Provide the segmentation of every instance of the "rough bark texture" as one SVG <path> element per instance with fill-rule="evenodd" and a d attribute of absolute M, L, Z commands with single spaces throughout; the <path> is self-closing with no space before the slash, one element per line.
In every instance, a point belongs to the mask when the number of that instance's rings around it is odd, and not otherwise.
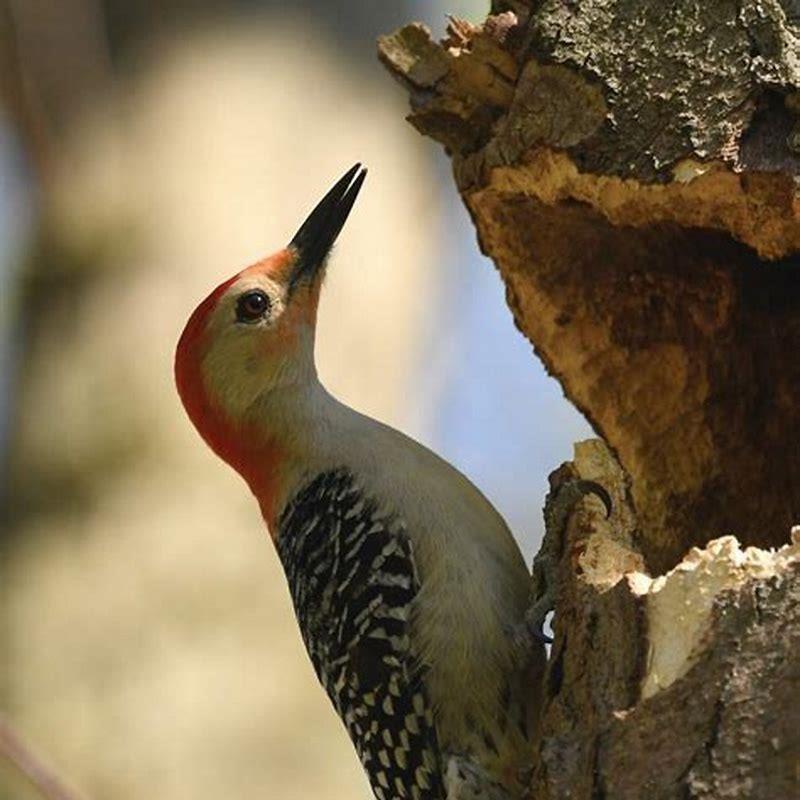
<path fill-rule="evenodd" d="M 410 25 L 380 40 L 378 55 L 411 94 L 411 124 L 442 143 L 451 156 L 456 183 L 475 223 L 481 248 L 499 268 L 515 320 L 540 357 L 612 450 L 579 452 L 574 471 L 613 487 L 620 505 L 610 524 L 588 518 L 583 506 L 569 526 L 561 566 L 557 630 L 532 789 L 535 798 L 780 798 L 800 795 L 800 665 L 796 543 L 774 554 L 754 548 L 786 545 L 792 525 L 800 520 L 800 155 L 800 6 L 793 0 L 755 0 L 655 3 L 648 0 L 512 0 L 495 4 L 481 27 L 452 19 L 445 42 L 435 43 L 422 25 Z"/>
<path fill-rule="evenodd" d="M 600 0 L 572 3 L 498 4 L 517 8 L 491 16 L 481 28 L 454 20 L 445 43 L 435 45 L 422 25 L 411 25 L 380 41 L 380 58 L 411 92 L 411 124 L 448 147 L 459 188 L 475 222 L 482 250 L 493 258 L 505 280 L 516 321 L 570 397 L 611 446 L 632 478 L 633 499 L 643 524 L 640 546 L 650 566 L 661 571 L 675 564 L 687 547 L 734 530 L 748 543 L 779 545 L 800 513 L 800 440 L 800 359 L 789 357 L 800 349 L 800 203 L 796 184 L 800 171 L 800 33 L 797 4 L 772 0 L 654 3 L 644 0 Z"/>
<path fill-rule="evenodd" d="M 714 540 L 703 550 L 695 549 L 668 574 L 653 580 L 643 573 L 644 563 L 634 544 L 637 521 L 627 500 L 628 480 L 603 443 L 594 441 L 578 444 L 575 461 L 550 476 L 556 493 L 559 482 L 574 475 L 602 482 L 614 496 L 615 513 L 608 521 L 597 505 L 583 504 L 570 519 L 563 541 L 554 643 L 548 670 L 541 739 L 534 755 L 533 798 L 607 798 L 611 800 L 663 799 L 786 798 L 798 795 L 800 755 L 800 658 L 800 529 L 795 532 L 792 543 L 775 552 L 740 548 L 733 536 Z"/>

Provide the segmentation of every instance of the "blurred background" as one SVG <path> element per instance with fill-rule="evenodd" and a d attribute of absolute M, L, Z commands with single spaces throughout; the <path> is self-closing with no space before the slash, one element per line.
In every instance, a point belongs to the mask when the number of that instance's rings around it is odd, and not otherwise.
<path fill-rule="evenodd" d="M 454 191 L 445 156 L 404 122 L 406 98 L 375 60 L 375 37 L 415 18 L 442 34 L 447 13 L 479 21 L 489 3 L 463 0 L 138 0 L 0 0 L 0 559 L 0 709 L 85 795 L 99 799 L 273 797 L 288 800 L 369 798 L 368 784 L 303 652 L 280 567 L 245 484 L 207 451 L 182 414 L 172 383 L 171 358 L 182 325 L 198 300 L 226 276 L 285 244 L 325 189 L 357 159 L 369 165 L 370 177 L 333 258 L 321 311 L 318 366 L 325 382 L 344 400 L 427 443 L 466 472 L 504 513 L 529 560 L 539 539 L 547 473 L 571 455 L 571 443 L 589 432 L 514 327 L 496 271 L 478 252 L 473 229 Z M 0 800 L 37 797 L 7 765 L 0 763 Z"/>

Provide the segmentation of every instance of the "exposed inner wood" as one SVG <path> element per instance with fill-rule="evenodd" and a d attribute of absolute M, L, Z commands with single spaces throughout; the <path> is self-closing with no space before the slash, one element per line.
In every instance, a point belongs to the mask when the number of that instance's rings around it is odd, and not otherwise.
<path fill-rule="evenodd" d="M 800 520 L 800 17 L 794 3 L 766 0 L 703 4 L 688 0 L 665 4 L 638 0 L 494 0 L 491 14 L 480 27 L 454 19 L 443 42 L 434 43 L 424 26 L 410 25 L 379 41 L 379 57 L 410 94 L 412 126 L 443 144 L 452 158 L 454 179 L 473 220 L 481 247 L 503 276 L 515 321 L 547 368 L 607 443 L 585 443 L 551 481 L 577 476 L 602 482 L 615 499 L 615 514 L 607 521 L 595 503 L 583 502 L 569 520 L 560 557 L 554 643 L 546 681 L 540 738 L 534 746 L 531 797 L 539 799 L 777 798 L 800 795 L 800 649 L 800 534 L 789 532 Z"/>
<path fill-rule="evenodd" d="M 800 358 L 800 214 L 797 99 L 800 86 L 800 30 L 776 3 L 743 2 L 739 16 L 726 7 L 705 11 L 687 1 L 656 9 L 651 3 L 599 0 L 583 4 L 539 3 L 529 17 L 526 3 L 502 3 L 482 27 L 454 20 L 445 41 L 436 45 L 421 25 L 410 25 L 379 41 L 380 58 L 410 92 L 412 125 L 445 145 L 452 157 L 455 178 L 475 225 L 482 250 L 493 259 L 505 281 L 515 320 L 547 367 L 617 455 L 632 481 L 632 497 L 641 522 L 640 548 L 652 570 L 663 571 L 674 565 L 690 546 L 733 532 L 746 544 L 781 545 L 800 514 Z"/>

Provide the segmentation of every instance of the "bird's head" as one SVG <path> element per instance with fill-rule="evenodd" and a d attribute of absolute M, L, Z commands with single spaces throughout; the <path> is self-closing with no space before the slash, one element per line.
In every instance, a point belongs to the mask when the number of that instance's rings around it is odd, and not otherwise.
<path fill-rule="evenodd" d="M 336 183 L 314 209 L 286 248 L 234 275 L 214 289 L 196 308 L 180 336 L 175 359 L 175 375 L 179 395 L 193 424 L 214 451 L 243 474 L 255 492 L 253 466 L 247 462 L 257 457 L 262 463 L 264 454 L 250 452 L 261 438 L 252 428 L 260 400 L 315 379 L 314 340 L 318 299 L 327 257 L 351 210 L 367 173 L 358 163 Z"/>

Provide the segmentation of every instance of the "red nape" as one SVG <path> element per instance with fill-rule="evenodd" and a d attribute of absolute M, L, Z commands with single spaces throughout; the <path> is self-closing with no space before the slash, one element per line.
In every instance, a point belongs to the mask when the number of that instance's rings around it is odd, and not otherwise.
<path fill-rule="evenodd" d="M 262 514 L 271 532 L 275 531 L 275 500 L 277 491 L 278 467 L 281 460 L 281 451 L 276 442 L 252 426 L 239 424 L 229 419 L 210 397 L 203 379 L 202 364 L 207 348 L 207 325 L 209 317 L 220 298 L 238 277 L 238 274 L 217 287 L 193 312 L 182 333 L 176 349 L 174 371 L 177 390 L 189 418 L 209 447 L 243 477 L 258 500 Z"/>

